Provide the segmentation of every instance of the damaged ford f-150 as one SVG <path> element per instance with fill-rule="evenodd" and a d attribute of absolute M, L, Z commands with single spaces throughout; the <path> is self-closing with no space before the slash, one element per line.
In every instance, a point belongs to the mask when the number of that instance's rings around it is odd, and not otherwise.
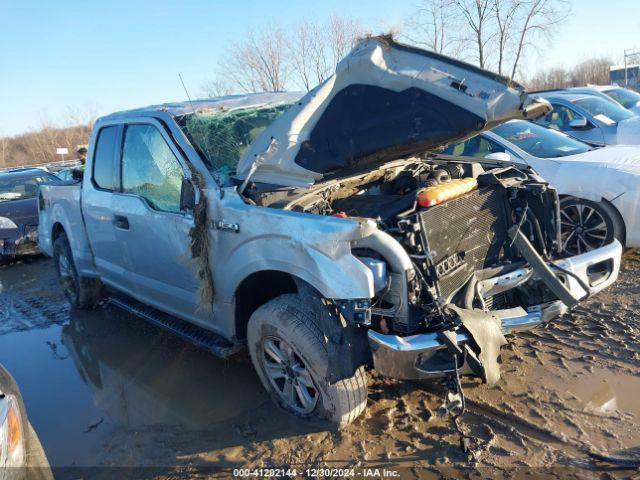
<path fill-rule="evenodd" d="M 55 259 L 63 288 L 74 307 L 93 308 L 106 293 L 109 299 L 222 355 L 231 355 L 246 345 L 261 381 L 279 406 L 304 418 L 328 420 L 341 426 L 354 420 L 366 407 L 368 367 L 393 378 L 422 379 L 474 374 L 491 383 L 499 380 L 498 355 L 505 335 L 558 317 L 585 297 L 607 287 L 617 278 L 622 248 L 618 241 L 581 255 L 566 257 L 560 249 L 557 192 L 526 166 L 501 165 L 498 161 L 439 155 L 438 150 L 511 119 L 536 117 L 549 111 L 549 103 L 528 97 L 521 86 L 479 68 L 381 37 L 362 40 L 338 65 L 333 76 L 305 95 L 286 93 L 256 94 L 156 106 L 112 114 L 98 120 L 92 133 L 86 170 L 80 186 L 41 186 L 39 236 L 41 249 Z"/>

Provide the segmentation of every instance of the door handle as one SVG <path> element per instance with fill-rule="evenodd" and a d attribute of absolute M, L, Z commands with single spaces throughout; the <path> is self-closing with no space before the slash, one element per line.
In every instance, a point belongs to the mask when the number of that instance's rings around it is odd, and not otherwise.
<path fill-rule="evenodd" d="M 129 230 L 129 225 L 128 218 L 124 216 L 118 215 L 114 215 L 113 217 L 112 224 L 117 228 L 125 230 Z"/>

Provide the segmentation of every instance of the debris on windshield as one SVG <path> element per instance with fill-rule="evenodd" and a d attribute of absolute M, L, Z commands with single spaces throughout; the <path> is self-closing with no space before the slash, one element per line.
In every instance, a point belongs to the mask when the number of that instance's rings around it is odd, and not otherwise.
<path fill-rule="evenodd" d="M 283 114 L 290 107 L 292 103 L 279 103 L 229 109 L 224 107 L 208 109 L 187 115 L 183 128 L 192 143 L 209 163 L 211 171 L 216 175 L 220 184 L 225 185 L 229 183 L 230 177 L 235 171 L 236 164 L 253 140 L 269 125 Z"/>

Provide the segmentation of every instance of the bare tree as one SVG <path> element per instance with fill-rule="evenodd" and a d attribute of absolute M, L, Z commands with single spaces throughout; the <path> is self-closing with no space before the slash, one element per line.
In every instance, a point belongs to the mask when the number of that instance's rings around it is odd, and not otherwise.
<path fill-rule="evenodd" d="M 231 44 L 227 49 L 226 54 L 219 63 L 218 74 L 202 86 L 202 90 L 205 95 L 214 96 L 226 95 L 234 91 L 257 92 L 264 91 L 282 91 L 294 84 L 307 90 L 324 81 L 331 75 L 334 65 L 346 55 L 363 33 L 363 28 L 359 22 L 350 18 L 333 15 L 326 22 L 306 21 L 299 23 L 288 32 L 280 26 L 272 25 L 258 32 L 248 31 L 243 40 Z"/>
<path fill-rule="evenodd" d="M 604 85 L 609 83 L 610 67 L 613 63 L 611 59 L 606 57 L 600 58 L 593 58 L 580 63 L 572 71 L 570 77 L 570 82 L 572 86 L 583 86 L 589 84 Z"/>
<path fill-rule="evenodd" d="M 511 78 L 515 77 L 521 59 L 524 52 L 527 47 L 535 47 L 533 42 L 551 38 L 553 34 L 556 26 L 566 18 L 570 10 L 570 5 L 569 0 L 523 0 L 521 7 L 522 16 L 519 19 L 516 37 L 517 41 L 511 74 Z"/>
<path fill-rule="evenodd" d="M 407 28 L 402 36 L 410 42 L 427 48 L 437 53 L 460 57 L 466 45 L 464 38 L 460 36 L 461 25 L 457 14 L 457 7 L 454 0 L 422 0 L 417 9 L 406 22 Z"/>
<path fill-rule="evenodd" d="M 323 26 L 319 24 L 314 24 L 312 27 L 314 41 L 310 43 L 310 51 L 309 49 L 311 66 L 314 73 L 316 84 L 320 84 L 330 76 L 335 67 L 327 55 L 328 43 L 328 38 Z"/>
<path fill-rule="evenodd" d="M 525 82 L 526 85 L 529 90 L 542 90 L 560 88 L 565 88 L 568 84 L 569 74 L 564 68 L 553 68 L 551 69 L 545 69 L 540 71 L 535 74 Z"/>
<path fill-rule="evenodd" d="M 327 37 L 324 33 L 322 27 L 316 23 L 306 20 L 295 26 L 293 30 L 289 49 L 290 61 L 298 84 L 308 91 L 317 84 L 325 80 L 329 75 L 330 71 L 327 60 L 327 48 L 328 46 Z"/>
<path fill-rule="evenodd" d="M 225 96 L 234 93 L 232 85 L 225 79 L 217 76 L 212 79 L 208 81 L 203 85 L 201 89 L 204 96 L 210 98 Z"/>
<path fill-rule="evenodd" d="M 496 24 L 496 33 L 495 35 L 497 43 L 498 58 L 497 63 L 498 74 L 503 76 L 503 66 L 505 62 L 510 42 L 514 34 L 513 30 L 514 22 L 517 18 L 517 15 L 522 5 L 522 0 L 493 0 L 492 9 Z"/>
<path fill-rule="evenodd" d="M 288 66 L 286 61 L 287 39 L 286 34 L 280 26 L 272 25 L 257 34 L 250 30 L 245 36 L 244 40 L 236 42 L 229 47 L 226 58 L 221 63 L 222 68 L 225 72 L 229 81 L 240 89 L 249 92 L 268 91 L 272 92 L 285 90 L 288 72 Z"/>
<path fill-rule="evenodd" d="M 475 46 L 477 53 L 477 60 L 480 68 L 485 68 L 487 60 L 486 51 L 487 46 L 494 36 L 494 32 L 492 32 L 491 21 L 493 13 L 492 6 L 492 0 L 454 0 L 454 4 L 464 20 L 469 32 L 470 39 Z"/>
<path fill-rule="evenodd" d="M 359 38 L 364 37 L 364 31 L 361 24 L 354 19 L 343 17 L 336 15 L 332 15 L 329 19 L 327 28 L 329 48 L 332 54 L 331 65 L 336 65 L 353 47 Z"/>
<path fill-rule="evenodd" d="M 351 49 L 363 34 L 363 29 L 359 22 L 349 18 L 333 15 L 324 23 L 305 21 L 294 27 L 291 39 L 291 45 L 289 51 L 289 59 L 298 84 L 308 91 L 316 85 L 327 79 L 331 74 L 335 66 Z"/>
<path fill-rule="evenodd" d="M 10 140 L 9 137 L 5 136 L 0 131 L 0 166 L 5 167 L 8 165 L 8 161 L 7 157 L 9 144 Z"/>

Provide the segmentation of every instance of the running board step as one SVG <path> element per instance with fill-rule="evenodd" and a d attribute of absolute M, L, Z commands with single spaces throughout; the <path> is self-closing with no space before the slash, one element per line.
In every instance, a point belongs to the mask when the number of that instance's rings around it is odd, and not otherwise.
<path fill-rule="evenodd" d="M 215 355 L 224 358 L 228 357 L 238 352 L 242 347 L 242 345 L 230 343 L 220 335 L 170 315 L 148 306 L 134 299 L 118 294 L 111 294 L 107 299 L 107 303 L 123 309 L 139 317 L 192 343 L 197 346 L 209 351 Z"/>

